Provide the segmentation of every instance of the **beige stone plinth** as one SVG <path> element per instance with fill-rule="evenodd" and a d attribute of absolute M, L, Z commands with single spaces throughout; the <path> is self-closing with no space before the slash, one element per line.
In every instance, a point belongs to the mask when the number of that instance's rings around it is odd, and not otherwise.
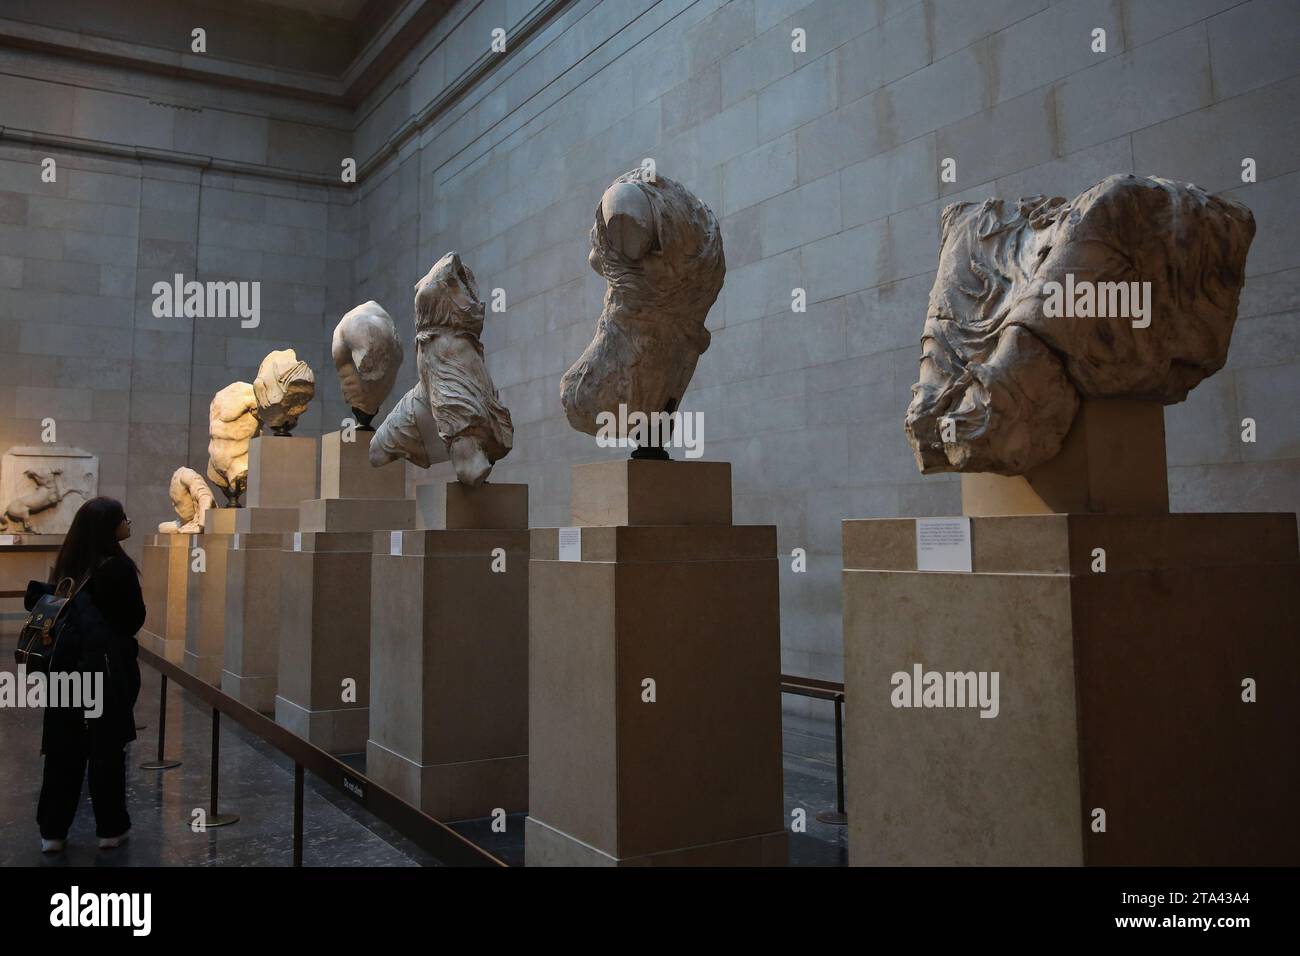
<path fill-rule="evenodd" d="M 146 608 L 146 621 L 138 636 L 141 645 L 171 662 L 183 663 L 187 622 L 187 601 L 191 538 L 202 541 L 202 536 L 153 534 L 147 537 L 143 552 L 142 587 Z"/>
<path fill-rule="evenodd" d="M 299 506 L 296 504 L 292 507 L 229 508 L 211 509 L 205 513 L 204 530 L 210 534 L 245 534 L 282 533 L 298 530 Z"/>
<path fill-rule="evenodd" d="M 274 713 L 279 660 L 280 594 L 283 535 L 278 533 L 231 535 L 227 558 L 227 606 L 221 687 L 224 692 L 263 713 Z"/>
<path fill-rule="evenodd" d="M 415 500 L 396 498 L 343 499 L 335 498 L 320 498 L 302 502 L 299 509 L 299 528 L 305 532 L 369 532 L 377 528 L 396 529 L 410 529 L 415 526 Z"/>
<path fill-rule="evenodd" d="M 666 461 L 619 459 L 572 466 L 571 472 L 571 524 L 580 526 L 659 525 L 730 525 L 732 518 L 730 462 L 687 460 Z"/>
<path fill-rule="evenodd" d="M 275 708 L 275 720 L 318 746 L 333 753 L 357 753 L 365 750 L 369 705 L 371 533 L 302 533 L 284 535 L 281 560 L 279 664 Z M 344 700 L 344 680 L 354 681 L 355 699 Z"/>
<path fill-rule="evenodd" d="M 400 499 L 405 497 L 405 463 L 397 460 L 379 468 L 372 467 L 369 462 L 369 442 L 372 432 L 356 431 L 354 442 L 344 442 L 340 431 L 322 435 L 321 446 L 320 498 L 324 499 L 371 498 L 393 498 Z"/>
<path fill-rule="evenodd" d="M 246 495 L 248 508 L 297 508 L 301 501 L 317 497 L 317 468 L 316 439 L 305 437 L 263 435 L 250 440 L 248 460 L 248 479 Z"/>
<path fill-rule="evenodd" d="M 221 682 L 228 603 L 227 561 L 231 535 L 206 533 L 183 536 L 188 539 L 190 548 L 187 578 L 185 649 L 182 661 L 186 670 L 205 681 L 219 686 Z M 194 570 L 195 558 L 192 552 L 197 546 L 203 549 L 203 571 Z"/>
<path fill-rule="evenodd" d="M 1021 477 L 967 472 L 961 476 L 963 514 L 974 516 L 1068 513 L 1162 514 L 1169 513 L 1164 428 L 1164 408 L 1160 402 L 1120 400 L 1084 400 L 1059 455 Z"/>
<path fill-rule="evenodd" d="M 22 533 L 0 535 L 0 591 L 25 591 L 30 580 L 47 581 L 64 538 L 62 534 L 51 535 Z M 0 598 L 0 636 L 17 636 L 29 615 L 25 609 L 22 595 L 11 598 Z"/>
<path fill-rule="evenodd" d="M 372 566 L 370 738 L 367 743 L 366 775 L 438 820 L 481 818 L 500 808 L 510 813 L 528 808 L 528 612 L 529 532 L 521 528 L 514 530 L 437 530 L 376 533 Z M 526 496 L 526 486 L 513 486 Z"/>
<path fill-rule="evenodd" d="M 524 484 L 500 484 L 488 482 L 476 488 L 466 486 L 456 481 L 416 486 L 417 518 L 415 527 L 419 530 L 496 529 L 519 529 L 528 527 L 528 487 Z"/>
<path fill-rule="evenodd" d="M 583 527 L 580 561 L 558 561 L 558 529 L 532 530 L 529 586 L 529 814 L 525 860 L 529 865 L 784 864 L 786 860 L 782 782 L 779 607 L 775 527 L 680 526 L 676 527 Z M 643 680 L 654 680 L 655 702 L 643 701 Z"/>
<path fill-rule="evenodd" d="M 1300 863 L 1300 756 L 1293 737 L 1300 720 L 1300 648 L 1294 626 L 1300 611 L 1300 575 L 1294 514 L 1178 514 L 1157 516 L 1068 515 L 971 518 L 972 572 L 917 572 L 914 520 L 853 520 L 843 523 L 846 807 L 852 865 L 1242 865 Z M 981 719 L 978 707 L 893 707 L 891 677 L 919 663 L 925 672 L 999 672 L 999 714 Z M 1258 703 L 1242 702 L 1242 681 L 1258 682 Z M 1106 833 L 1092 832 L 1093 808 L 1106 811 Z M 1095 548 L 1105 550 L 1105 572 L 1095 571 Z"/>

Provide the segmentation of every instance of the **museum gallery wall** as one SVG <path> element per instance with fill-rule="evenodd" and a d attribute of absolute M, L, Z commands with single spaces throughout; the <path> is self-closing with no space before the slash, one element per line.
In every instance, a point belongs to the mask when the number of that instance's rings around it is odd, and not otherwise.
<path fill-rule="evenodd" d="M 1300 470 L 1296 336 L 1296 64 L 1265 27 L 1277 2 L 1166 11 L 1082 0 L 1009 4 L 972 18 L 957 3 L 578 3 L 457 5 L 352 107 L 263 96 L 230 127 L 146 122 L 137 98 L 106 101 L 157 140 L 144 155 L 71 147 L 68 136 L 112 141 L 77 114 L 29 107 L 0 142 L 0 174 L 26 243 L 5 250 L 8 345 L 2 506 L 6 533 L 59 534 L 78 501 L 98 492 L 119 495 L 143 528 L 151 647 L 333 753 L 364 753 L 376 780 L 439 818 L 528 809 L 529 862 L 779 862 L 786 855 L 780 767 L 781 706 L 774 684 L 783 672 L 840 680 L 864 704 L 847 724 L 852 862 L 1176 862 L 1189 831 L 1212 858 L 1294 853 L 1298 831 L 1208 833 L 1191 805 L 1154 822 L 1114 782 L 1144 768 L 1122 728 L 1151 717 L 1138 686 L 1099 687 L 1110 657 L 1114 607 L 1133 607 L 1130 673 L 1152 675 L 1169 647 L 1141 644 L 1143 614 L 1182 612 L 1206 651 L 1188 664 L 1195 693 L 1294 661 L 1261 636 L 1293 614 Z M 911 707 L 951 706 L 930 677 L 944 663 L 1004 681 L 970 727 L 901 724 Z M 707 795 L 738 794 L 728 819 L 702 822 L 648 798 L 670 769 Z M 436 715 L 467 688 L 496 702 L 491 728 L 445 740 Z M 647 672 L 675 678 L 685 701 L 633 716 L 611 703 L 648 690 L 626 680 Z M 1098 845 L 1082 822 L 1096 805 L 1125 810 L 1144 827 Z M 948 844 L 889 807 L 961 804 Z M 1231 717 L 1205 729 L 1220 760 L 1241 753 L 1248 726 Z M 1237 806 L 1264 785 L 1245 767 L 1206 799 Z M 988 716 L 1038 729 L 968 746 Z M 61 94 L 40 78 L 3 81 L 44 106 Z M 1212 651 L 1249 617 L 1235 671 Z M 463 687 L 408 683 L 439 661 Z M 974 793 L 932 777 L 934 765 L 963 766 Z M 319 130 L 311 146 L 286 147 L 288 123 Z M 57 65 L 25 52 L 28 73 L 55 78 Z M 472 660 L 490 645 L 502 669 L 479 674 Z M 1012 800 L 997 785 L 1029 775 L 1035 785 Z M 1189 780 L 1163 767 L 1152 780 L 1176 790 Z M 201 534 L 205 573 L 184 572 Z M 665 580 L 692 614 L 663 607 Z M 505 24 L 502 50 L 473 40 Z M 1206 586 L 1235 600 L 1202 608 Z M 176 96 L 213 95 L 178 78 Z M 575 674 L 593 699 L 567 698 Z M 221 162 L 180 158 L 198 146 Z"/>

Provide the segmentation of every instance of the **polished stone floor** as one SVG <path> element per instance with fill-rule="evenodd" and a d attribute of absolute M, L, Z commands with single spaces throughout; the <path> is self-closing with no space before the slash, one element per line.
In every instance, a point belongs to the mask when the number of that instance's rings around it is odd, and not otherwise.
<path fill-rule="evenodd" d="M 233 825 L 196 833 L 191 827 L 194 810 L 208 808 L 211 714 L 200 702 L 172 687 L 168 694 L 167 753 L 184 761 L 181 767 L 161 772 L 140 770 L 138 765 L 156 754 L 159 674 L 145 666 L 137 720 L 145 724 L 128 760 L 128 805 L 133 821 L 132 837 L 121 849 L 101 851 L 96 848 L 93 818 L 86 790 L 64 854 L 42 856 L 33 816 L 40 785 L 40 711 L 0 709 L 0 866 L 288 866 L 292 863 L 293 763 L 230 721 L 222 721 L 219 811 L 237 813 L 241 819 Z M 414 866 L 438 864 L 429 854 L 365 812 L 358 804 L 307 774 L 304 798 L 304 864 L 310 866 Z M 847 859 L 845 828 L 817 823 L 816 813 L 835 806 L 834 741 L 827 734 L 828 724 L 787 715 L 785 722 L 785 791 L 787 820 L 796 806 L 807 810 L 808 833 L 790 835 L 790 864 L 810 866 L 843 866 Z M 492 834 L 489 820 L 458 822 L 453 828 L 511 865 L 523 865 L 523 814 L 509 817 L 505 834 Z M 350 761 L 363 770 L 362 757 Z"/>

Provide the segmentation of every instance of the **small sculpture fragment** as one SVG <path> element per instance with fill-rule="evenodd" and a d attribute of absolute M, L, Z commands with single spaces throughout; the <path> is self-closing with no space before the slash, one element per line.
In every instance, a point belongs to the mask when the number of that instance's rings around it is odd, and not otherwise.
<path fill-rule="evenodd" d="M 415 286 L 415 319 L 419 384 L 407 393 L 381 425 L 370 443 L 370 462 L 377 467 L 402 457 L 417 463 L 441 460 L 429 443 L 429 419 L 421 419 L 426 408 L 461 483 L 472 487 L 484 483 L 495 462 L 510 452 L 514 432 L 509 412 L 503 404 L 487 370 L 480 338 L 485 312 L 473 274 L 454 251 L 443 256 Z"/>
<path fill-rule="evenodd" d="M 391 391 L 403 359 L 403 349 L 393 320 L 379 304 L 372 300 L 359 305 L 344 315 L 334 330 L 331 349 L 344 400 L 349 404 L 361 431 L 373 431 L 372 421 L 380 406 Z"/>
<path fill-rule="evenodd" d="M 561 400 L 571 427 L 594 436 L 600 428 L 596 417 L 605 411 L 621 422 L 638 412 L 645 416 L 677 410 L 701 355 L 710 345 L 710 334 L 704 326 L 707 315 L 722 287 L 726 270 L 720 227 L 711 210 L 681 185 L 663 176 L 649 176 L 640 168 L 618 177 L 602 196 L 590 234 L 589 265 L 609 283 L 593 341 L 561 379 Z M 634 450 L 633 457 L 667 458 L 661 447 Z M 619 415 L 619 405 L 626 406 L 626 415 Z"/>
<path fill-rule="evenodd" d="M 293 349 L 271 351 L 263 360 L 253 385 L 260 422 L 272 428 L 276 436 L 289 436 L 296 425 L 298 419 L 305 411 L 314 394 L 314 375 L 307 363 L 298 359 Z"/>
<path fill-rule="evenodd" d="M 943 213 L 940 258 L 923 333 L 919 375 L 904 425 L 922 473 L 954 471 L 1020 475 L 1056 456 L 1072 424 L 1081 398 L 1145 399 L 1173 405 L 1225 363 L 1255 224 L 1249 208 L 1193 186 L 1154 177 L 1118 175 L 1103 180 L 1074 199 L 1036 197 L 949 205 Z"/>
<path fill-rule="evenodd" d="M 202 533 L 204 529 L 204 514 L 214 506 L 214 496 L 201 475 L 189 467 L 181 467 L 174 472 L 169 485 L 169 495 L 179 520 L 160 523 L 157 530 L 162 534 L 183 534 Z"/>
<path fill-rule="evenodd" d="M 236 507 L 247 485 L 249 442 L 259 432 L 261 424 L 257 416 L 258 402 L 253 385 L 242 381 L 230 384 L 217 393 L 210 404 L 209 427 L 209 462 L 207 468 L 207 477 L 224 492 L 227 500 L 226 507 Z"/>

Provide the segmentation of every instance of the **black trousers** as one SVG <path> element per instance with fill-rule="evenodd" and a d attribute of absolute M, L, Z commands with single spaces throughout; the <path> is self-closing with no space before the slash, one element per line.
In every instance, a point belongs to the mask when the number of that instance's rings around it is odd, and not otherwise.
<path fill-rule="evenodd" d="M 43 780 L 37 810 L 37 819 L 42 839 L 66 839 L 80 802 L 83 779 L 89 769 L 89 786 L 98 838 L 119 837 L 131 827 L 126 805 L 126 752 L 123 748 L 112 753 L 58 752 L 45 755 Z"/>

